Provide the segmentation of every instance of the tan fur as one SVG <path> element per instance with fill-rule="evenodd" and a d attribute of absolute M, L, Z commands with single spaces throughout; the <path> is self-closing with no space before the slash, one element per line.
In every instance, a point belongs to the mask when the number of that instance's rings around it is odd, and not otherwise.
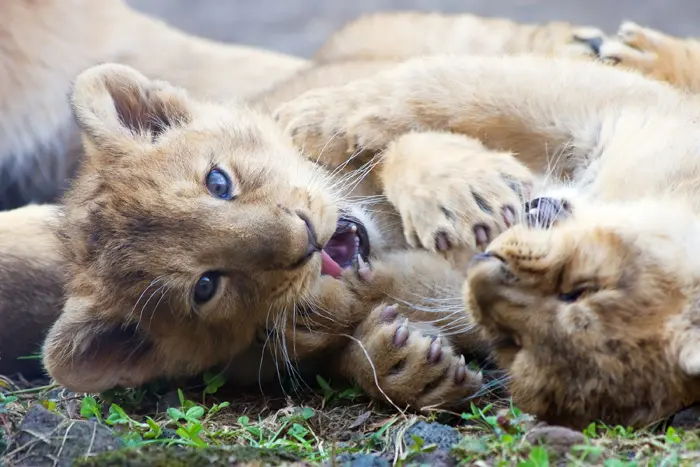
<path fill-rule="evenodd" d="M 592 63 L 531 57 L 417 59 L 368 79 L 333 88 L 311 91 L 280 108 L 276 114 L 282 125 L 309 154 L 337 162 L 358 149 L 380 151 L 405 134 L 418 131 L 449 131 L 480 139 L 491 151 L 509 152 L 541 176 L 532 195 L 563 199 L 572 211 L 547 229 L 523 224 L 504 231 L 471 263 L 464 291 L 465 305 L 491 347 L 498 363 L 508 371 L 515 404 L 545 420 L 580 427 L 593 420 L 642 426 L 700 400 L 697 317 L 700 289 L 700 268 L 696 254 L 700 229 L 697 175 L 700 171 L 696 125 L 698 117 L 697 101 L 664 84 L 632 73 Z M 481 173 L 471 166 L 449 200 L 462 199 L 483 183 Z M 481 217 L 457 221 L 444 212 L 442 221 L 466 234 L 455 244 L 468 246 Z M 442 172 L 440 146 L 423 157 L 435 160 L 434 169 L 420 174 L 430 180 L 432 171 Z M 484 162 L 478 165 L 495 180 L 500 172 Z M 425 215 L 440 217 L 441 205 L 424 210 Z M 499 206 L 498 198 L 486 198 L 490 205 Z"/>
<path fill-rule="evenodd" d="M 92 65 L 107 61 L 119 62 L 134 66 L 152 76 L 165 79 L 182 86 L 198 97 L 223 99 L 244 98 L 260 92 L 301 69 L 307 62 L 302 59 L 243 46 L 222 44 L 189 35 L 128 7 L 122 0 L 108 0 L 97 2 L 85 0 L 17 0 L 0 5 L 0 81 L 3 85 L 0 101 L 0 196 L 4 209 L 23 202 L 52 200 L 65 188 L 66 178 L 72 174 L 81 154 L 81 147 L 66 98 L 71 83 L 79 72 Z"/>

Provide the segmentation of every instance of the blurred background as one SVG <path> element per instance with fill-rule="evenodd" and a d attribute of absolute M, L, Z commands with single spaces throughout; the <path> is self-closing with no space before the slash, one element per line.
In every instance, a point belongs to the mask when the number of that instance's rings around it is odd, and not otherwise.
<path fill-rule="evenodd" d="M 129 4 L 145 12 L 155 15 L 184 30 L 208 38 L 257 46 L 302 56 L 311 56 L 330 34 L 348 21 L 369 12 L 395 9 L 452 12 L 466 12 L 480 15 L 508 17 L 517 21 L 534 22 L 561 20 L 599 27 L 610 33 L 614 32 L 621 21 L 627 19 L 676 35 L 687 36 L 700 36 L 700 0 L 695 0 L 126 0 Z"/>

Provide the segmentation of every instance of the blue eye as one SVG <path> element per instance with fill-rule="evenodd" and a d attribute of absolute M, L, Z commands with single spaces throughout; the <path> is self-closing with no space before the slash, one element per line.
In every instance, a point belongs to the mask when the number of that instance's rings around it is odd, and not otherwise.
<path fill-rule="evenodd" d="M 221 275 L 220 273 L 214 271 L 210 271 L 203 274 L 198 280 L 194 287 L 193 294 L 194 303 L 197 305 L 201 305 L 211 300 L 216 293 L 219 286 Z"/>
<path fill-rule="evenodd" d="M 228 175 L 223 171 L 217 168 L 213 168 L 206 176 L 206 185 L 209 192 L 216 197 L 225 200 L 229 200 L 233 198 L 233 190 L 232 183 Z"/>

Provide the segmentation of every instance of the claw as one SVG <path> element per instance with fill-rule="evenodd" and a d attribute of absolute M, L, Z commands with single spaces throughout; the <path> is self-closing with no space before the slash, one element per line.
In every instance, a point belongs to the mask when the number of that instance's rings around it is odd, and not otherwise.
<path fill-rule="evenodd" d="M 394 320 L 398 315 L 398 304 L 393 304 L 384 308 L 380 314 L 381 319 L 386 322 L 390 322 Z"/>
<path fill-rule="evenodd" d="M 456 384 L 461 384 L 465 381 L 466 377 L 466 368 L 460 364 L 455 371 L 454 380 Z"/>
<path fill-rule="evenodd" d="M 435 239 L 435 244 L 438 251 L 448 251 L 451 247 L 451 243 L 446 233 L 444 232 L 437 232 Z"/>
<path fill-rule="evenodd" d="M 409 337 L 408 321 L 405 317 L 404 319 L 398 327 L 395 334 L 394 339 L 394 344 L 399 347 L 405 345 Z"/>
<path fill-rule="evenodd" d="M 477 246 L 482 249 L 486 247 L 489 242 L 488 233 L 487 227 L 482 225 L 478 225 L 474 227 L 474 232 L 476 239 Z"/>
<path fill-rule="evenodd" d="M 435 336 L 432 341 L 428 354 L 428 361 L 431 363 L 435 363 L 439 362 L 442 355 L 442 340 L 440 336 Z"/>
<path fill-rule="evenodd" d="M 513 225 L 515 224 L 515 214 L 514 210 L 511 206 L 507 206 L 503 208 L 503 216 L 506 227 L 509 228 Z"/>

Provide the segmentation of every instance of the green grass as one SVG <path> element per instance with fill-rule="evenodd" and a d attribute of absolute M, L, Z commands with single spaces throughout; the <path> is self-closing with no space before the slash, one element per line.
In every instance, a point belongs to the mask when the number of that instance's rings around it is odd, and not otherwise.
<path fill-rule="evenodd" d="M 402 433 L 417 420 L 438 421 L 456 427 L 463 439 L 452 451 L 462 465 L 479 465 L 537 467 L 553 465 L 654 466 L 695 465 L 700 461 L 700 432 L 658 427 L 637 431 L 624 427 L 592 424 L 583 431 L 584 442 L 563 453 L 547 446 L 533 446 L 525 438 L 534 421 L 507 401 L 498 401 L 482 407 L 472 406 L 469 411 L 461 414 L 438 412 L 420 416 L 407 412 L 402 414 L 368 399 L 355 387 L 334 388 L 331 383 L 319 377 L 315 393 L 299 398 L 264 398 L 259 395 L 226 394 L 225 382 L 216 375 L 206 375 L 200 390 L 178 390 L 168 405 L 160 387 L 123 391 L 115 391 L 97 396 L 56 393 L 54 385 L 18 391 L 5 382 L 7 391 L 0 395 L 0 443 L 19 426 L 22 416 L 32 404 L 39 404 L 75 419 L 93 419 L 114 429 L 124 441 L 127 449 L 142 450 L 154 446 L 176 446 L 193 450 L 231 446 L 245 446 L 286 452 L 312 464 L 320 464 L 344 453 L 387 453 L 396 465 L 407 465 L 418 456 L 435 450 L 436 446 L 414 437 L 412 445 L 407 446 Z"/>

